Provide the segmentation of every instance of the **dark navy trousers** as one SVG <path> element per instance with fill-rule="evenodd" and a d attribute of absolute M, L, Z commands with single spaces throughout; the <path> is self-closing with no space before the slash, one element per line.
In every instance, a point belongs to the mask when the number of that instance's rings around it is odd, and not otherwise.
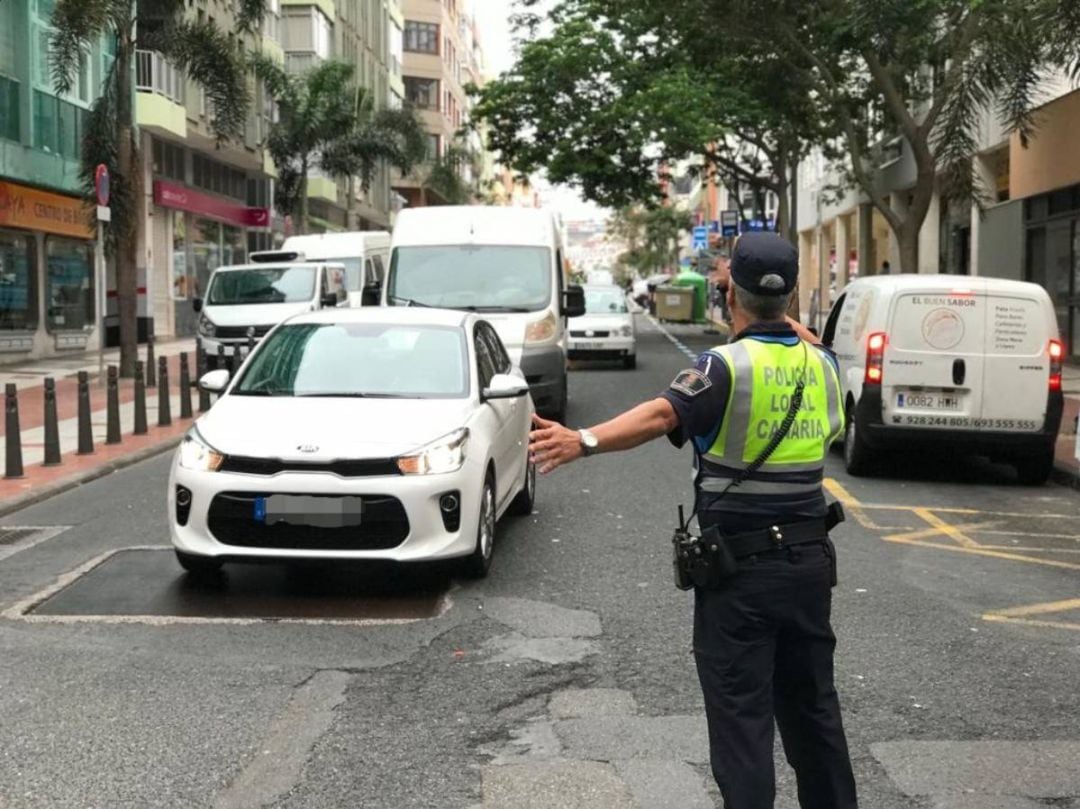
<path fill-rule="evenodd" d="M 802 809 L 856 809 L 856 791 L 833 674 L 833 658 L 836 640 L 831 627 L 831 546 L 814 544 L 765 553 L 739 562 L 740 570 L 719 590 L 695 590 L 694 650 L 708 719 L 711 765 L 727 809 L 773 809 L 775 797 L 774 724 L 779 727 L 784 751 L 797 776 L 799 804 Z"/>

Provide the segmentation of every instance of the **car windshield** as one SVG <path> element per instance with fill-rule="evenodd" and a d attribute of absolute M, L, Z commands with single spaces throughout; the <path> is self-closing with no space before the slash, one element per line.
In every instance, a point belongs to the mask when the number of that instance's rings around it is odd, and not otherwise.
<path fill-rule="evenodd" d="M 594 315 L 603 314 L 622 314 L 628 311 L 623 290 L 616 288 L 592 289 L 585 287 L 585 296 L 586 313 Z"/>
<path fill-rule="evenodd" d="M 308 266 L 290 267 L 266 267 L 218 272 L 214 276 L 207 298 L 208 305 L 229 305 L 308 302 L 312 299 L 316 281 L 316 268 Z"/>
<path fill-rule="evenodd" d="M 263 342 L 234 389 L 234 394 L 256 396 L 407 398 L 461 398 L 468 392 L 467 354 L 464 334 L 461 328 L 367 323 L 325 324 L 284 324 Z"/>
<path fill-rule="evenodd" d="M 453 245 L 449 246 L 397 247 L 391 259 L 388 299 L 391 305 L 406 304 L 490 312 L 511 311 L 531 312 L 545 309 L 550 303 L 552 291 L 552 264 L 550 250 L 540 247 L 474 245 Z"/>

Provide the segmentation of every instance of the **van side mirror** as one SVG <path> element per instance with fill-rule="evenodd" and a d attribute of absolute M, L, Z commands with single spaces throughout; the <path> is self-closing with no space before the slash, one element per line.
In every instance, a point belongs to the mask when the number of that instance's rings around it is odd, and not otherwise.
<path fill-rule="evenodd" d="M 529 384 L 518 375 L 511 373 L 494 375 L 491 379 L 488 386 L 483 389 L 481 397 L 482 401 L 487 401 L 499 399 L 510 399 L 522 397 L 529 393 Z"/>
<path fill-rule="evenodd" d="M 336 293 L 332 292 L 323 295 L 321 299 L 321 304 L 322 308 L 332 308 L 337 306 L 339 301 Z"/>
<path fill-rule="evenodd" d="M 577 318 L 585 315 L 585 297 L 583 288 L 578 285 L 569 285 L 563 293 L 563 309 L 562 314 L 568 318 Z"/>
<path fill-rule="evenodd" d="M 192 300 L 192 307 L 195 313 L 199 313 L 202 311 L 204 302 L 202 298 L 197 297 Z"/>

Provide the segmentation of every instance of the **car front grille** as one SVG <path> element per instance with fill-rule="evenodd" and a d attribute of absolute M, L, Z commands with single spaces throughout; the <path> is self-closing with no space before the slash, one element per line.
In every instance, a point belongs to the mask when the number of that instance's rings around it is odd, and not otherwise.
<path fill-rule="evenodd" d="M 253 327 L 243 326 L 217 326 L 214 333 L 214 337 L 218 339 L 227 339 L 244 340 L 248 339 L 248 329 Z M 254 338 L 259 339 L 266 335 L 273 326 L 270 325 L 254 326 Z"/>
<path fill-rule="evenodd" d="M 278 492 L 225 492 L 215 496 L 211 503 L 208 515 L 208 528 L 215 538 L 223 544 L 238 547 L 308 550 L 378 550 L 394 548 L 401 544 L 409 534 L 410 526 L 406 512 L 401 502 L 396 497 L 379 495 L 363 495 L 363 516 L 361 525 L 337 528 L 297 525 L 281 523 L 268 525 L 255 519 L 255 500 Z"/>
<path fill-rule="evenodd" d="M 571 331 L 570 336 L 574 338 L 606 338 L 611 335 L 611 331 L 592 331 L 591 333 L 586 331 Z"/>
<path fill-rule="evenodd" d="M 340 460 L 322 463 L 287 462 L 279 459 L 238 456 L 226 456 L 219 471 L 251 475 L 270 476 L 285 472 L 328 473 L 347 478 L 358 477 L 400 475 L 400 471 L 393 459 Z"/>

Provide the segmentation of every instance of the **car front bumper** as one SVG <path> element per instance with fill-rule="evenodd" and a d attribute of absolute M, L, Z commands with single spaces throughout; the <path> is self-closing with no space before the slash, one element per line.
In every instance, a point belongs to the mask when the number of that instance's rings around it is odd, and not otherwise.
<path fill-rule="evenodd" d="M 169 524 L 172 543 L 177 550 L 190 554 L 237 561 L 263 559 L 294 560 L 376 560 L 400 562 L 422 562 L 466 556 L 475 549 L 481 492 L 485 471 L 479 461 L 466 463 L 457 472 L 435 475 L 401 476 L 394 475 L 344 478 L 333 474 L 289 471 L 267 476 L 226 472 L 203 472 L 181 468 L 174 457 L 168 489 Z M 363 497 L 365 514 L 370 512 L 369 502 L 387 503 L 391 498 L 398 502 L 406 524 L 380 522 L 380 536 L 386 536 L 388 527 L 400 532 L 400 541 L 393 537 L 392 547 L 372 546 L 376 529 L 373 523 L 366 534 L 363 520 L 358 527 L 330 529 L 330 534 L 316 532 L 305 526 L 278 525 L 271 531 L 255 518 L 253 506 L 249 522 L 236 518 L 237 509 L 247 508 L 251 497 L 276 494 Z M 460 510 L 456 530 L 448 530 L 439 504 L 442 496 L 456 493 Z M 178 486 L 190 491 L 191 502 L 185 525 L 178 519 L 177 498 Z M 227 521 L 221 517 L 226 504 L 233 514 Z"/>
<path fill-rule="evenodd" d="M 567 351 L 569 359 L 620 358 L 636 355 L 636 342 L 634 336 L 625 337 L 621 336 L 598 337 L 568 338 Z"/>

